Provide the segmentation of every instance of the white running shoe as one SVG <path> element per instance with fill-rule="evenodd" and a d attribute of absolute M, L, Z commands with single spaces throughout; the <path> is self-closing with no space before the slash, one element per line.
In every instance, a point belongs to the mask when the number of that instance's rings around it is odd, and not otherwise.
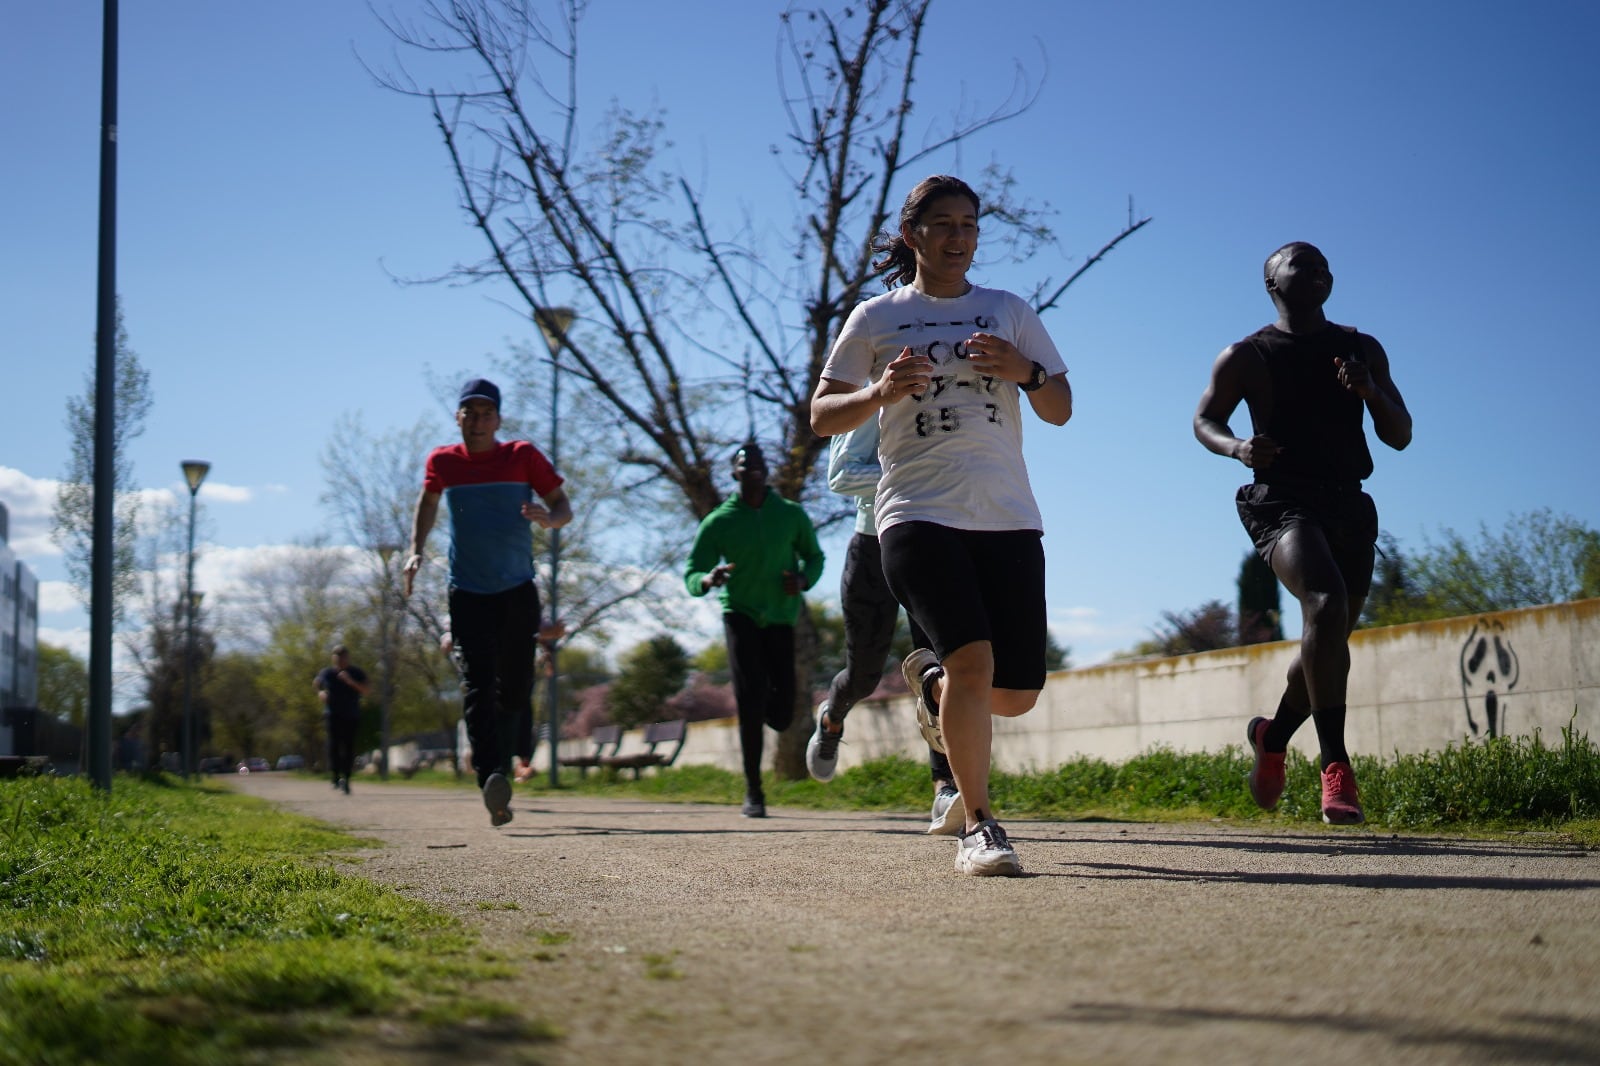
<path fill-rule="evenodd" d="M 843 733 L 843 729 L 836 733 L 827 731 L 823 723 L 824 716 L 830 705 L 825 700 L 816 709 L 816 726 L 806 748 L 806 762 L 809 775 L 819 782 L 829 782 L 835 774 L 839 746 Z"/>
<path fill-rule="evenodd" d="M 987 819 L 979 824 L 972 832 L 958 837 L 958 851 L 955 864 L 958 871 L 976 876 L 1019 876 L 1023 871 L 1016 852 L 1010 844 L 1002 827 L 994 819 Z"/>
<path fill-rule="evenodd" d="M 902 663 L 902 673 L 914 699 L 919 729 L 930 748 L 942 754 L 948 754 L 940 728 L 938 709 L 929 705 L 923 694 L 922 679 L 928 670 L 939 668 L 938 659 L 930 649 L 915 649 Z"/>
<path fill-rule="evenodd" d="M 964 802 L 959 791 L 949 786 L 943 786 L 933 800 L 930 826 L 927 831 L 927 835 L 958 836 L 964 826 L 965 812 Z"/>

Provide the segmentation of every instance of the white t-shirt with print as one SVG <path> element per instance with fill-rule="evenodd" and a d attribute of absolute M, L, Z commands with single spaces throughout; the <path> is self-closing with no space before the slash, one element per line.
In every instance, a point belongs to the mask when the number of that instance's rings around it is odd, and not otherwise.
<path fill-rule="evenodd" d="M 883 408 L 878 415 L 882 475 L 874 505 L 878 533 L 900 522 L 925 521 L 963 530 L 1040 530 L 1043 524 L 1023 462 L 1019 384 L 979 374 L 968 364 L 966 342 L 978 331 L 1010 340 L 1026 358 L 1040 363 L 1051 377 L 1068 369 L 1035 311 L 1023 300 L 1010 292 L 974 286 L 960 298 L 931 297 L 912 286 L 903 286 L 858 305 L 849 316 L 822 371 L 822 377 L 865 388 L 907 347 L 932 359 L 935 379 L 922 397 L 911 397 Z"/>

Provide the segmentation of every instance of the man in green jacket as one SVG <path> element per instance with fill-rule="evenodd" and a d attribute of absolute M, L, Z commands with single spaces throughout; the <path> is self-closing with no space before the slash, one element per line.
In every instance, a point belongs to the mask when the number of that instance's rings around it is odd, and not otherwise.
<path fill-rule="evenodd" d="M 701 596 L 716 587 L 722 603 L 730 670 L 738 712 L 742 756 L 747 788 L 742 815 L 755 818 L 766 817 L 761 771 L 764 725 L 781 732 L 791 724 L 795 708 L 795 671 L 793 626 L 801 605 L 801 594 L 820 578 L 824 559 L 811 521 L 801 506 L 769 490 L 767 466 L 760 446 L 750 441 L 734 453 L 733 475 L 740 488 L 700 522 L 685 570 L 685 582 L 690 595 Z"/>

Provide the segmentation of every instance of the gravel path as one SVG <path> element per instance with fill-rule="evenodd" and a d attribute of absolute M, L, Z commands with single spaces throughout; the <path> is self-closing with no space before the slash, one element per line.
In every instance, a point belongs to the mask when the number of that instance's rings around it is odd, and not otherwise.
<path fill-rule="evenodd" d="M 1296 1063 L 1600 1063 L 1600 855 L 1533 837 L 1512 844 L 1358 831 L 1296 832 L 1206 824 L 1006 821 L 1028 875 L 1018 879 L 972 879 L 953 871 L 954 841 L 923 836 L 923 817 L 774 808 L 766 821 L 743 820 L 735 809 L 536 793 L 513 800 L 514 822 L 496 831 L 473 792 L 359 784 L 349 798 L 307 779 L 260 773 L 233 782 L 240 791 L 382 841 L 358 871 L 457 913 L 526 964 L 510 993 L 564 1036 L 528 1055 L 547 1063 L 810 1063 Z M 411 1049 L 407 1061 L 451 1061 L 447 1053 Z"/>

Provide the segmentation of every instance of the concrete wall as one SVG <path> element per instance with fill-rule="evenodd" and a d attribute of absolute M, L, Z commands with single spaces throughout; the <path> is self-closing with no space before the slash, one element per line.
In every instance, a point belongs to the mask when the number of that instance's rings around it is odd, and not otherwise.
<path fill-rule="evenodd" d="M 1352 753 L 1385 755 L 1436 750 L 1474 736 L 1542 734 L 1553 745 L 1575 713 L 1577 729 L 1600 741 L 1600 599 L 1492 614 L 1359 631 L 1352 637 L 1347 736 Z M 1298 642 L 1281 642 L 1200 654 L 1086 668 L 1051 674 L 1036 708 L 1020 719 L 995 719 L 994 762 L 1007 770 L 1050 768 L 1081 754 L 1119 761 L 1161 744 L 1177 750 L 1214 750 L 1243 743 L 1247 719 L 1274 711 Z M 918 760 L 926 756 L 908 697 L 883 703 L 862 703 L 850 712 L 840 769 L 898 751 Z M 680 762 L 718 765 L 737 772 L 741 767 L 736 723 L 728 719 L 693 723 Z M 1314 756 L 1315 733 L 1308 723 L 1296 737 L 1296 747 Z M 777 738 L 767 733 L 767 765 Z M 637 730 L 623 745 L 637 744 Z"/>

